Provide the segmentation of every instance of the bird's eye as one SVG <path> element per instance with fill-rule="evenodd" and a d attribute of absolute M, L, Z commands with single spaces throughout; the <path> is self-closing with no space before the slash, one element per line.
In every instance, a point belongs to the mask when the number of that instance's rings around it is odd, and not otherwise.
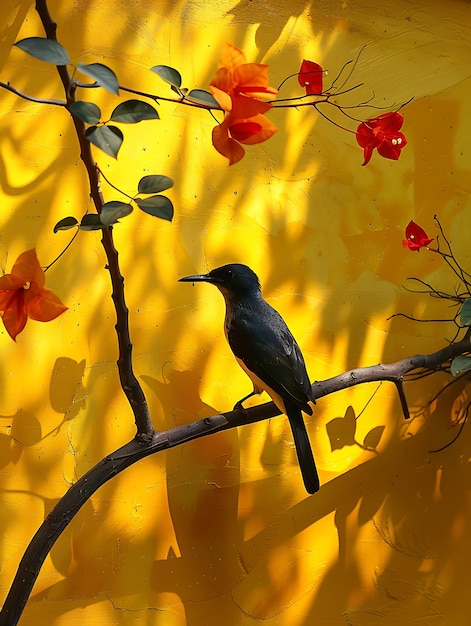
<path fill-rule="evenodd" d="M 227 276 L 228 278 L 232 278 L 233 274 L 233 271 L 230 269 L 228 269 L 227 272 Z"/>

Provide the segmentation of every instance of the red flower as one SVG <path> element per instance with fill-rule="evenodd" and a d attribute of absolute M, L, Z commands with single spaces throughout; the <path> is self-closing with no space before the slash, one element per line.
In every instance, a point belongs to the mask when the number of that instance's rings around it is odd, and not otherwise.
<path fill-rule="evenodd" d="M 395 160 L 399 158 L 401 151 L 407 143 L 405 136 L 399 131 L 403 123 L 403 116 L 396 112 L 389 112 L 363 122 L 357 127 L 356 138 L 359 145 L 364 148 L 364 160 L 363 165 L 367 164 L 371 158 L 374 149 L 377 148 L 379 154 L 384 157 Z"/>
<path fill-rule="evenodd" d="M 227 114 L 223 122 L 217 126 L 213 128 L 212 137 L 213 144 L 217 151 L 228 159 L 231 165 L 241 160 L 245 154 L 245 149 L 239 144 L 251 145 L 263 142 L 270 138 L 277 130 L 268 118 L 260 114 L 247 119 L 242 119 L 235 117 L 231 114 Z"/>
<path fill-rule="evenodd" d="M 240 144 L 254 144 L 264 142 L 278 130 L 263 114 L 273 106 L 261 99 L 276 96 L 277 90 L 269 86 L 268 77 L 268 66 L 264 64 L 247 63 L 243 52 L 231 44 L 226 44 L 223 53 L 223 58 L 215 75 L 210 84 L 211 91 L 220 105 L 227 112 L 224 121 L 213 129 L 212 139 L 215 149 L 229 159 L 230 164 L 237 163 L 246 153 Z"/>
<path fill-rule="evenodd" d="M 34 320 L 44 322 L 53 320 L 67 309 L 59 299 L 51 291 L 44 287 L 45 281 L 45 275 L 38 261 L 35 249 L 20 254 L 13 266 L 11 273 L 0 277 L 0 312 L 5 328 L 14 341 L 17 335 L 23 330 L 29 317 Z"/>
<path fill-rule="evenodd" d="M 322 94 L 323 88 L 323 72 L 322 67 L 318 64 L 308 60 L 303 60 L 298 76 L 299 85 L 306 88 L 306 95 L 318 95 Z"/>
<path fill-rule="evenodd" d="M 432 242 L 434 238 L 429 238 L 425 231 L 417 224 L 413 221 L 410 221 L 405 231 L 406 239 L 403 240 L 403 247 L 408 247 L 412 251 L 419 251 L 421 247 L 426 247 Z"/>

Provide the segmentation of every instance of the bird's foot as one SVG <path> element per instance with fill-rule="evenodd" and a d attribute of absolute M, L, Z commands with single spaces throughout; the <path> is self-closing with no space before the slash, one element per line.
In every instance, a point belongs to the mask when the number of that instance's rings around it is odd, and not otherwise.
<path fill-rule="evenodd" d="M 256 393 L 257 392 L 253 391 L 251 393 L 245 396 L 236 403 L 233 408 L 233 411 L 246 411 L 245 407 L 243 407 L 243 403 L 250 398 L 256 394 Z"/>

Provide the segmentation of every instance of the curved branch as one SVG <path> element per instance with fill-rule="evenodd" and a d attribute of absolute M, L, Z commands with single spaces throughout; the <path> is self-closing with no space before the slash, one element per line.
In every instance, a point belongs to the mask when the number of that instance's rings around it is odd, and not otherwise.
<path fill-rule="evenodd" d="M 258 422 L 280 414 L 279 408 L 270 402 L 259 406 L 215 415 L 160 433 L 155 433 L 146 441 L 140 441 L 138 437 L 106 457 L 91 469 L 72 486 L 49 514 L 32 539 L 19 565 L 18 570 L 0 614 L 0 626 L 16 626 L 44 561 L 55 542 L 90 496 L 109 480 L 138 461 L 157 452 L 221 431 Z M 398 387 L 405 417 L 409 416 L 402 389 L 402 382 L 405 374 L 417 369 L 433 370 L 456 356 L 471 352 L 471 341 L 461 341 L 429 355 L 417 355 L 389 364 L 382 364 L 354 369 L 323 381 L 317 381 L 312 385 L 314 398 L 318 399 L 335 392 L 367 382 L 390 381 Z"/>
<path fill-rule="evenodd" d="M 0 81 L 0 87 L 5 89 L 15 94 L 21 98 L 25 100 L 37 103 L 58 106 L 67 107 L 67 102 L 62 100 L 52 99 L 45 99 L 32 96 L 15 88 L 11 84 L 7 82 Z"/>
<path fill-rule="evenodd" d="M 213 417 L 160 434 L 155 433 L 151 441 L 145 445 L 136 438 L 103 459 L 76 482 L 61 499 L 48 515 L 33 537 L 21 560 L 14 580 L 0 614 L 0 626 L 15 626 L 20 618 L 45 559 L 56 541 L 80 509 L 98 488 L 131 465 L 151 454 L 171 447 L 185 441 L 207 435 L 219 428 L 226 420 L 224 416 L 218 415 Z"/>
<path fill-rule="evenodd" d="M 219 106 L 215 106 L 207 104 L 202 104 L 198 103 L 185 99 L 185 97 L 175 98 L 161 96 L 124 86 L 120 84 L 119 87 L 120 90 L 137 95 L 148 98 L 158 103 L 161 101 L 168 102 L 201 109 L 210 111 L 215 110 L 222 111 L 222 108 Z"/>

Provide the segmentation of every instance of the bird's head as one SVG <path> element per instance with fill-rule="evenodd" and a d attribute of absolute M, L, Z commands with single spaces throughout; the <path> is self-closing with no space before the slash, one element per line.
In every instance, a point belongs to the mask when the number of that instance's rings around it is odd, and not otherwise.
<path fill-rule="evenodd" d="M 238 297 L 251 294 L 256 294 L 260 292 L 260 284 L 257 275 L 247 266 L 243 264 L 228 264 L 212 270 L 206 274 L 187 276 L 180 279 L 179 282 L 207 282 L 215 285 L 222 292 L 225 297 L 237 296 Z"/>

